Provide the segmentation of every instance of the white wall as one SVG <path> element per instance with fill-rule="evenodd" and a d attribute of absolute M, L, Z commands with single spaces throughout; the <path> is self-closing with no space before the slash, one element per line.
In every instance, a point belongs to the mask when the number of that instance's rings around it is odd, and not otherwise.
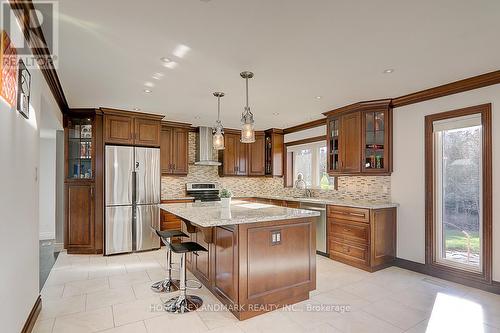
<path fill-rule="evenodd" d="M 40 140 L 39 185 L 39 238 L 41 240 L 55 239 L 56 217 L 56 145 L 55 130 L 53 132 L 54 137 L 41 136 Z"/>
<path fill-rule="evenodd" d="M 58 110 L 48 87 L 39 70 L 31 69 L 32 81 L 30 119 L 26 120 L 14 109 L 9 108 L 5 102 L 0 97 L 0 187 L 0 293 L 1 297 L 0 308 L 1 332 L 20 332 L 39 294 L 39 257 L 38 192 L 37 171 L 39 159 L 39 136 L 37 122 L 40 118 L 40 108 L 42 95 L 49 104 L 51 112 Z M 57 118 L 62 124 L 62 115 L 58 114 Z"/>
<path fill-rule="evenodd" d="M 392 176 L 392 200 L 400 204 L 398 215 L 397 256 L 404 259 L 425 263 L 425 203 L 424 136 L 425 132 L 424 125 L 426 115 L 448 111 L 466 107 L 488 103 L 492 103 L 493 139 L 493 275 L 494 281 L 500 281 L 500 214 L 500 177 L 496 170 L 500 170 L 500 118 L 498 114 L 500 110 L 500 85 L 488 87 L 394 109 L 394 172 Z"/>

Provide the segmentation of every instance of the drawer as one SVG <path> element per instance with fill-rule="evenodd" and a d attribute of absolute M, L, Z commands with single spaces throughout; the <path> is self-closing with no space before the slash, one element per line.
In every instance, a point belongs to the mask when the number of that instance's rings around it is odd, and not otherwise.
<path fill-rule="evenodd" d="M 270 202 L 271 205 L 281 206 L 285 206 L 286 204 L 286 202 L 282 200 L 271 199 Z"/>
<path fill-rule="evenodd" d="M 331 237 L 349 240 L 352 241 L 360 242 L 364 244 L 369 244 L 370 236 L 370 225 L 365 223 L 358 223 L 354 222 L 344 223 L 340 221 L 331 221 L 334 219 L 330 219 L 329 232 L 329 236 Z"/>
<path fill-rule="evenodd" d="M 286 201 L 285 204 L 286 202 L 286 207 L 293 208 L 299 208 L 300 206 L 300 202 L 294 201 Z"/>
<path fill-rule="evenodd" d="M 341 258 L 354 261 L 358 263 L 368 264 L 369 258 L 368 247 L 366 246 L 350 244 L 350 243 L 333 240 L 330 241 L 330 255 L 337 256 Z"/>
<path fill-rule="evenodd" d="M 369 223 L 370 217 L 370 213 L 369 209 L 357 208 L 341 206 L 328 206 L 328 217 L 345 220 Z"/>
<path fill-rule="evenodd" d="M 181 229 L 181 225 L 180 221 L 170 222 L 166 222 L 162 221 L 161 224 L 161 230 L 179 230 Z"/>

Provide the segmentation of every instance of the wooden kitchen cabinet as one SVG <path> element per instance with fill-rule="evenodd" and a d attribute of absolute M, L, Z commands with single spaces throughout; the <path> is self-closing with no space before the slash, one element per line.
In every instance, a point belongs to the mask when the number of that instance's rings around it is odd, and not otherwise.
<path fill-rule="evenodd" d="M 327 117 L 327 140 L 328 156 L 327 160 L 328 172 L 331 176 L 360 175 L 390 175 L 392 171 L 392 113 L 391 100 L 378 100 L 358 103 L 324 113 Z"/>
<path fill-rule="evenodd" d="M 66 221 L 65 235 L 66 242 L 65 247 L 69 253 L 95 253 L 94 248 L 94 226 L 95 222 L 94 217 L 94 184 L 86 182 L 66 184 L 65 189 L 66 195 Z"/>
<path fill-rule="evenodd" d="M 164 210 L 160 210 L 160 230 L 164 231 L 165 230 L 182 230 L 182 220 L 174 215 Z M 162 200 L 161 202 L 162 204 L 181 203 L 185 203 L 192 202 L 195 200 L 186 198 L 187 199 L 166 200 Z M 182 238 L 177 239 L 173 240 L 177 242 L 182 240 Z"/>
<path fill-rule="evenodd" d="M 153 147 L 160 147 L 160 141 L 161 119 L 165 116 L 110 109 L 101 109 L 104 115 L 104 140 L 106 144 L 131 145 Z"/>
<path fill-rule="evenodd" d="M 64 118 L 65 152 L 64 208 L 65 212 L 64 247 L 69 254 L 98 254 L 103 252 L 103 162 L 103 116 L 99 110 L 89 109 L 71 109 Z"/>
<path fill-rule="evenodd" d="M 249 174 L 248 172 L 249 144 L 241 143 L 240 140 L 240 134 L 236 133 L 225 133 L 225 149 L 219 151 L 219 158 L 222 162 L 222 164 L 219 168 L 219 174 L 222 176 L 246 176 Z"/>
<path fill-rule="evenodd" d="M 248 145 L 248 176 L 265 176 L 265 137 L 264 133 L 255 135 L 255 142 Z"/>
<path fill-rule="evenodd" d="M 284 153 L 284 137 L 283 130 L 279 129 L 271 129 L 265 131 L 265 176 L 283 177 Z"/>
<path fill-rule="evenodd" d="M 161 152 L 161 166 L 162 174 L 171 175 L 188 175 L 188 160 L 189 138 L 189 127 L 186 123 L 181 127 L 176 127 L 164 124 L 161 130 L 160 148 Z"/>
<path fill-rule="evenodd" d="M 370 209 L 358 208 L 339 206 L 328 206 L 327 210 L 328 222 L 328 244 L 330 258 L 371 272 L 390 266 L 394 261 L 396 254 L 396 208 Z"/>

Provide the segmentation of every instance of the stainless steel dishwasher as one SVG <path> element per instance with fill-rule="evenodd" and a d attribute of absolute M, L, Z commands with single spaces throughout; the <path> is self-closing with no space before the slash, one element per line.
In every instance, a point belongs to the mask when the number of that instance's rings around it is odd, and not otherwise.
<path fill-rule="evenodd" d="M 316 229 L 316 248 L 317 254 L 320 254 L 326 256 L 328 255 L 327 246 L 327 227 L 326 208 L 325 204 L 306 202 L 300 202 L 300 208 L 309 210 L 318 211 L 320 215 L 317 220 Z"/>

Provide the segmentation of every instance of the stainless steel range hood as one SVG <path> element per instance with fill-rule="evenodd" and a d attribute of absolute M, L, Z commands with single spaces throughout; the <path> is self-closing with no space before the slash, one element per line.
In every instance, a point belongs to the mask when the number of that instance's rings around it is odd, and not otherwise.
<path fill-rule="evenodd" d="M 212 128 L 206 127 L 199 127 L 199 131 L 196 143 L 196 158 L 195 165 L 216 166 L 222 165 L 216 160 L 214 160 L 213 155 L 213 144 L 212 140 L 213 136 L 212 132 Z"/>

